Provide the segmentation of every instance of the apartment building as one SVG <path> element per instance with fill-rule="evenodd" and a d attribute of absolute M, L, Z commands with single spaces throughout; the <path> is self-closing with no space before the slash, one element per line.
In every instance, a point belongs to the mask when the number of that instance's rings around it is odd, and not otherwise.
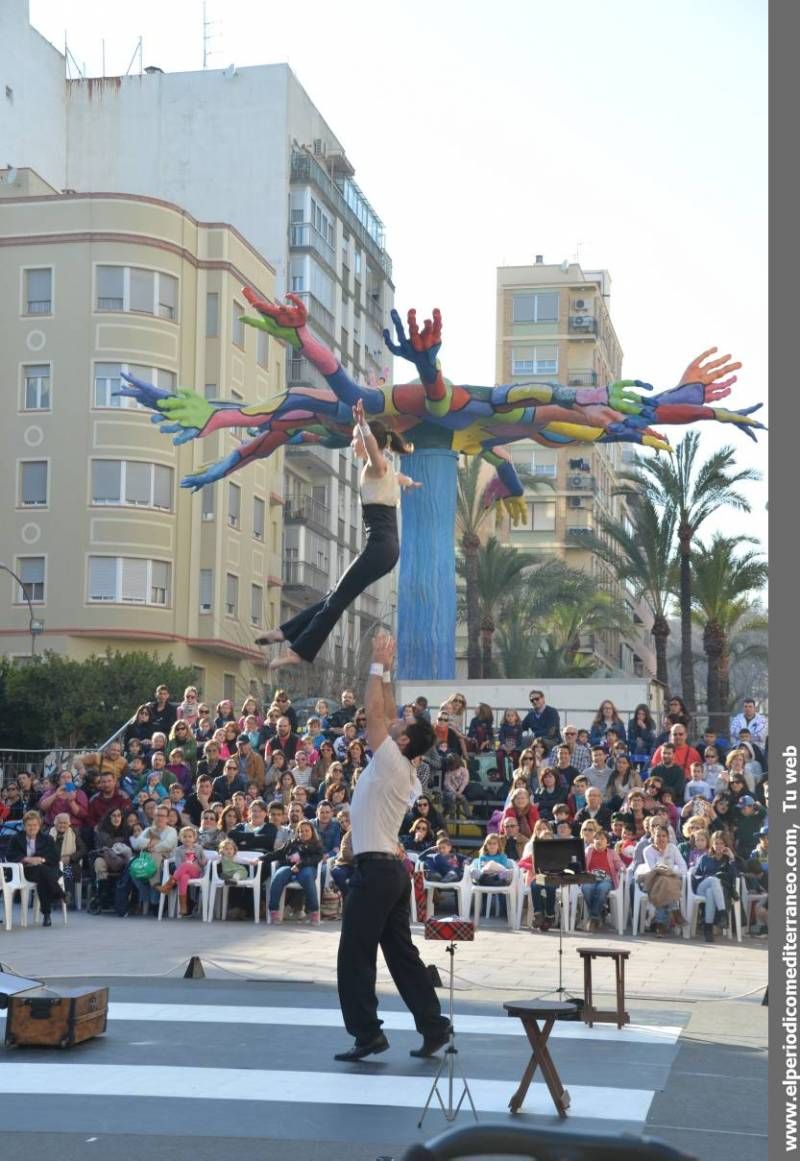
<path fill-rule="evenodd" d="M 0 137 L 8 146 L 5 161 L 18 168 L 33 166 L 53 189 L 154 198 L 179 206 L 199 222 L 226 222 L 268 261 L 274 273 L 271 294 L 281 297 L 288 289 L 302 297 L 308 308 L 311 327 L 337 354 L 356 380 L 387 374 L 381 332 L 393 304 L 392 265 L 385 244 L 383 224 L 357 182 L 344 148 L 287 64 L 168 74 L 154 65 L 134 76 L 66 79 L 64 57 L 29 25 L 27 0 L 10 0 L 0 8 L 0 42 L 8 56 L 6 99 L 0 102 Z M 282 594 L 272 624 L 320 596 L 349 564 L 362 545 L 355 475 L 347 459 L 333 452 L 292 449 L 284 456 L 285 474 L 274 486 L 275 495 L 287 498 L 287 522 L 280 532 Z M 378 618 L 394 617 L 394 580 L 385 577 L 346 614 L 313 674 L 292 674 L 293 691 L 327 693 L 327 682 L 354 676 L 359 666 L 359 643 Z M 320 376 L 303 358 L 285 359 L 273 390 L 289 385 L 320 385 Z M 212 386 L 221 399 L 237 398 L 240 390 L 222 368 Z M 182 382 L 200 389 L 207 385 L 198 367 L 182 368 Z"/>
<path fill-rule="evenodd" d="M 504 539 L 519 547 L 558 555 L 572 567 L 591 573 L 600 588 L 626 601 L 637 628 L 633 634 L 625 637 L 615 632 L 592 634 L 581 645 L 606 668 L 644 676 L 656 672 L 648 613 L 619 582 L 612 569 L 586 546 L 586 535 L 599 530 L 600 518 L 624 518 L 624 504 L 617 492 L 617 474 L 623 465 L 622 445 L 594 443 L 555 449 L 525 441 L 509 446 L 513 461 L 533 479 L 551 486 L 526 489 L 527 519 L 522 525 L 503 527 Z M 497 269 L 496 382 L 556 381 L 576 387 L 607 383 L 621 377 L 622 351 L 610 314 L 611 279 L 607 270 L 583 270 L 578 263 L 547 264 L 538 255 L 533 265 Z"/>
<path fill-rule="evenodd" d="M 60 194 L 30 170 L 0 171 L 0 373 L 6 409 L 2 441 L 0 530 L 5 562 L 21 578 L 26 592 L 6 573 L 0 583 L 0 651 L 26 657 L 30 647 L 28 596 L 45 629 L 41 647 L 80 658 L 107 648 L 156 650 L 196 669 L 198 684 L 211 695 L 243 696 L 263 674 L 262 654 L 251 642 L 279 613 L 281 597 L 282 463 L 278 454 L 193 495 L 179 486 L 181 478 L 226 455 L 244 435 L 235 428 L 177 447 L 150 422 L 150 414 L 133 401 L 116 396 L 124 370 L 171 392 L 180 384 L 203 383 L 207 397 L 216 398 L 223 383 L 229 396 L 255 401 L 274 396 L 283 377 L 283 348 L 240 323 L 243 284 L 274 294 L 274 270 L 232 226 L 199 223 L 182 208 L 153 198 L 129 195 Z"/>

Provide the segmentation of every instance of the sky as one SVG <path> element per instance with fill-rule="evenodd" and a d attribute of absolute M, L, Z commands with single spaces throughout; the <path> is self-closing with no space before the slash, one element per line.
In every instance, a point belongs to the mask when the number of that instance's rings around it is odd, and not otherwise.
<path fill-rule="evenodd" d="M 294 6 L 245 0 L 206 0 L 211 68 L 288 62 L 346 149 L 361 188 L 385 224 L 400 314 L 414 305 L 422 318 L 438 305 L 444 317 L 442 364 L 448 378 L 473 383 L 494 383 L 496 267 L 575 259 L 586 269 L 607 268 L 613 281 L 609 309 L 624 352 L 623 373 L 665 387 L 673 386 L 692 357 L 714 344 L 744 363 L 728 405 L 736 408 L 767 400 L 767 0 L 673 0 L 669 5 L 630 0 L 548 0 L 440 0 L 396 6 L 369 0 L 308 0 Z M 203 0 L 138 0 L 134 6 L 82 0 L 29 0 L 32 24 L 63 51 L 64 37 L 86 75 L 101 75 L 104 43 L 107 76 L 126 72 L 141 35 L 144 62 L 171 72 L 203 68 Z M 766 432 L 755 445 L 733 426 L 703 425 L 703 454 L 731 442 L 739 464 L 767 472 Z M 753 514 L 722 513 L 713 526 L 728 534 L 741 530 L 766 542 L 765 482 L 746 487 Z"/>

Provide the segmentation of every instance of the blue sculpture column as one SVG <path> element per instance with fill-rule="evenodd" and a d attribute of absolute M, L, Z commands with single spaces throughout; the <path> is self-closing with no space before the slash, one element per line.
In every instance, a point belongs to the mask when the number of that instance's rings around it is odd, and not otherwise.
<path fill-rule="evenodd" d="M 402 522 L 397 614 L 397 675 L 400 680 L 453 679 L 455 675 L 456 586 L 455 581 L 455 526 L 458 458 L 455 452 L 440 448 L 423 448 L 401 458 L 401 470 L 422 484 L 422 488 L 404 491 L 401 503 Z"/>

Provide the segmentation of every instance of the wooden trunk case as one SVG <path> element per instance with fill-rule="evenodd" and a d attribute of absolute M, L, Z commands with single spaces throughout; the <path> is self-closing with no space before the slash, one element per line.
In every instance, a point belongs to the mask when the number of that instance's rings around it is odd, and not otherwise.
<path fill-rule="evenodd" d="M 108 1008 L 108 988 L 88 989 L 84 988 L 62 989 L 59 993 L 45 987 L 9 997 L 6 1024 L 5 1046 L 47 1046 L 70 1047 L 106 1032 Z"/>

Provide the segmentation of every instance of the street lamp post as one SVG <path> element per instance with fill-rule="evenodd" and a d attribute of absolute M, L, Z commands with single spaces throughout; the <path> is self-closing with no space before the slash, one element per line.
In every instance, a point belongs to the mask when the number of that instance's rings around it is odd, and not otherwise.
<path fill-rule="evenodd" d="M 29 613 L 29 630 L 31 638 L 31 658 L 35 657 L 36 649 L 36 637 L 44 631 L 44 623 L 42 620 L 35 618 L 31 601 L 25 585 L 20 578 L 9 566 L 0 561 L 0 569 L 12 576 L 19 586 L 27 604 Z"/>

